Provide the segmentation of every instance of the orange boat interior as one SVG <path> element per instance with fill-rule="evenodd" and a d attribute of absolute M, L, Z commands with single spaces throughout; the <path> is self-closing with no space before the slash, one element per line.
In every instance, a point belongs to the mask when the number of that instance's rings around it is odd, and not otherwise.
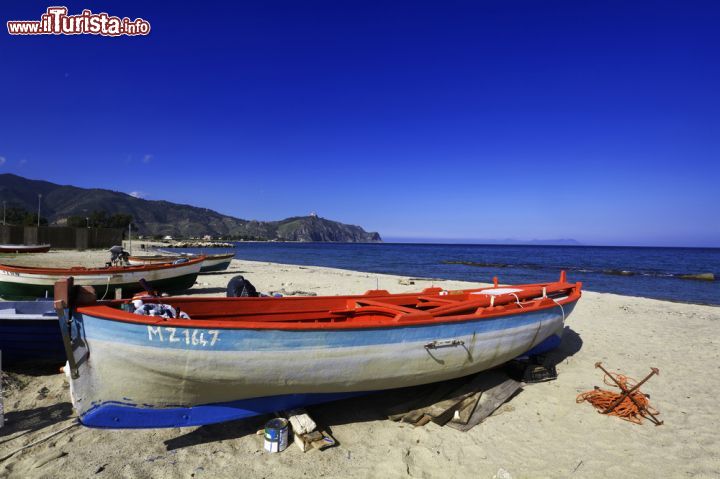
<path fill-rule="evenodd" d="M 187 322 L 202 323 L 202 327 L 280 329 L 371 327 L 422 324 L 441 322 L 463 321 L 481 318 L 491 318 L 557 307 L 577 300 L 581 294 L 581 283 L 567 283 L 563 275 L 559 282 L 505 287 L 493 287 L 468 290 L 446 291 L 439 288 L 430 288 L 413 294 L 390 294 L 386 291 L 368 291 L 365 295 L 346 296 L 296 297 L 274 298 L 269 297 L 249 298 L 173 297 L 143 298 L 144 302 L 168 304 L 188 314 L 191 319 L 166 319 L 154 316 L 138 315 L 121 310 L 120 306 L 128 301 L 112 301 L 79 307 L 77 312 L 107 319 L 148 324 L 167 324 L 187 327 Z"/>

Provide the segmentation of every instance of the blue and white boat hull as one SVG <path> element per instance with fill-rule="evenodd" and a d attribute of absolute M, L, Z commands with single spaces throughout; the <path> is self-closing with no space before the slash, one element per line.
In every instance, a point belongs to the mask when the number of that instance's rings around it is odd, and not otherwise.
<path fill-rule="evenodd" d="M 77 378 L 71 379 L 72 398 L 82 423 L 92 427 L 132 428 L 190 426 L 226 421 L 355 395 L 359 393 L 425 384 L 473 374 L 502 364 L 562 334 L 564 318 L 572 311 L 574 303 L 518 314 L 456 322 L 341 330 L 225 329 L 198 328 L 189 320 L 187 328 L 131 323 L 76 313 L 72 334 L 79 337 L 74 356 L 79 365 Z"/>

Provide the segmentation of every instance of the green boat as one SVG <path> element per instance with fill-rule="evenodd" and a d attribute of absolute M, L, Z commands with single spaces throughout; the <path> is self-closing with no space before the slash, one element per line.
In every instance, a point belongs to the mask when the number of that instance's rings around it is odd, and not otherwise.
<path fill-rule="evenodd" d="M 55 283 L 59 280 L 72 276 L 75 285 L 93 286 L 99 298 L 110 299 L 115 297 L 115 290 L 121 288 L 122 297 L 129 297 L 143 289 L 139 281 L 143 278 L 151 288 L 161 292 L 178 292 L 191 288 L 194 284 L 203 262 L 203 257 L 170 263 L 148 265 L 93 268 L 76 267 L 70 268 L 46 268 L 14 266 L 0 264 L 0 297 L 7 300 L 52 297 Z"/>

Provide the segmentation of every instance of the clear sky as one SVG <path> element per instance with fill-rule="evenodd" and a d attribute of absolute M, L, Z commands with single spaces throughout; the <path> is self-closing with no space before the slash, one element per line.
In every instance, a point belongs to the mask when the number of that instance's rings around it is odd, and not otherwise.
<path fill-rule="evenodd" d="M 716 2 L 539 1 L 395 2 L 389 1 L 121 2 L 48 2 L 4 0 L 1 7 L 3 30 L 0 34 L 0 171 L 66 184 L 106 188 L 210 208 L 242 218 L 275 219 L 317 211 L 321 216 L 363 226 L 390 238 L 519 239 L 573 238 L 586 244 L 720 246 L 720 4 Z M 83 9 L 148 20 L 153 30 L 147 37 L 51 36 L 10 36 L 5 28 L 6 20 L 36 20 L 54 4 L 66 5 L 72 15 Z"/>

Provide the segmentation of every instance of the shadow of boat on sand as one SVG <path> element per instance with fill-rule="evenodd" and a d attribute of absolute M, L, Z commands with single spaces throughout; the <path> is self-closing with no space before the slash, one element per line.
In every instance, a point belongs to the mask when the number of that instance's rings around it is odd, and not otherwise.
<path fill-rule="evenodd" d="M 332 433 L 332 427 L 355 423 L 388 420 L 389 413 L 396 414 L 404 412 L 403 405 L 407 405 L 406 409 L 430 406 L 438 400 L 436 391 L 441 390 L 447 391 L 462 387 L 472 375 L 443 382 L 376 392 L 361 396 L 307 407 L 308 412 L 322 430 Z M 256 433 L 273 416 L 265 415 L 219 424 L 202 426 L 188 433 L 166 441 L 164 441 L 168 451 L 202 444 L 235 439 Z M 578 352 L 582 347 L 583 342 L 579 334 L 569 327 L 565 326 L 561 343 L 558 348 L 548 353 L 545 357 L 548 364 L 557 365 Z M 520 389 L 513 397 L 520 393 Z"/>
<path fill-rule="evenodd" d="M 25 410 L 15 411 L 10 411 L 5 413 L 5 426 L 0 429 L 0 437 L 11 436 L 18 432 L 23 431 L 21 435 L 30 434 L 66 420 L 74 416 L 73 408 L 70 402 L 63 402 L 54 405 Z M 19 436 L 15 436 L 4 441 L 0 441 L 0 445 L 6 442 L 14 439 Z"/>

